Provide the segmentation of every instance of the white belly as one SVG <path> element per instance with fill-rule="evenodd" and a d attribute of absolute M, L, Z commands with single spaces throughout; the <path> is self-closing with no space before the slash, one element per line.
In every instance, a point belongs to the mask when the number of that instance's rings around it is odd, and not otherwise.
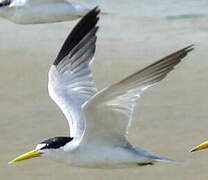
<path fill-rule="evenodd" d="M 73 166 L 84 168 L 101 168 L 106 169 L 111 168 L 121 168 L 134 167 L 138 167 L 137 162 L 142 161 L 144 162 L 148 160 L 144 157 L 139 157 L 138 154 L 131 150 L 119 147 L 102 147 L 104 148 L 98 147 L 85 147 L 85 148 L 74 150 L 76 151 L 66 152 L 62 152 L 62 154 L 59 153 L 58 152 L 56 158 L 53 153 L 53 160 L 60 161 L 58 162 L 63 162 L 68 165 Z"/>

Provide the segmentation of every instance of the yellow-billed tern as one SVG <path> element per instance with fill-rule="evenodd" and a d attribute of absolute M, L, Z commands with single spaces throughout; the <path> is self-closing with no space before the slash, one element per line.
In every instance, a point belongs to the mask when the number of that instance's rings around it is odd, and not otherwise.
<path fill-rule="evenodd" d="M 131 145 L 127 137 L 127 130 L 130 125 L 134 108 L 138 100 L 144 91 L 166 77 L 169 72 L 173 70 L 175 65 L 179 63 L 188 53 L 194 49 L 191 45 L 159 60 L 143 69 L 116 83 L 99 91 L 94 87 L 93 78 L 90 67 L 96 48 L 96 35 L 98 28 L 97 23 L 99 19 L 98 15 L 100 11 L 97 7 L 88 13 L 76 26 L 67 38 L 49 72 L 49 81 L 48 86 L 49 94 L 63 112 L 68 121 L 70 129 L 70 137 L 57 137 L 49 139 L 38 144 L 35 149 L 12 160 L 11 163 L 35 157 L 46 157 L 53 160 L 64 162 L 72 166 L 91 168 L 113 168 L 134 167 L 138 166 L 151 165 L 157 162 L 173 162 L 172 160 L 149 152 L 138 147 Z"/>

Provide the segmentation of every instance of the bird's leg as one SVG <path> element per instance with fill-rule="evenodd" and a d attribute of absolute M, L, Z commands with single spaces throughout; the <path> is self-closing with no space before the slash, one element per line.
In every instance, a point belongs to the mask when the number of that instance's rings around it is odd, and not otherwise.
<path fill-rule="evenodd" d="M 138 166 L 145 166 L 150 165 L 154 165 L 154 163 L 150 162 L 146 163 L 137 163 Z"/>

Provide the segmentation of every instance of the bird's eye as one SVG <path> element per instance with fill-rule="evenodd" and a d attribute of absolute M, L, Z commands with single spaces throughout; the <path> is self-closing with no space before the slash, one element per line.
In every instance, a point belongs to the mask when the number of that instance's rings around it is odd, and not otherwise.
<path fill-rule="evenodd" d="M 73 138 L 69 137 L 53 137 L 55 138 L 51 138 L 40 143 L 40 149 L 55 149 L 59 148 L 63 146 L 67 143 L 71 141 Z"/>

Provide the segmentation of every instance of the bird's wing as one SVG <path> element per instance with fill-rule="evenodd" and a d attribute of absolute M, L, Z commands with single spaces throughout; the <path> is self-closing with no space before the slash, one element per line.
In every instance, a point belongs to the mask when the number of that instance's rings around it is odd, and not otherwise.
<path fill-rule="evenodd" d="M 67 38 L 62 47 L 56 59 L 50 69 L 49 74 L 49 80 L 48 87 L 50 96 L 56 103 L 64 113 L 68 121 L 70 128 L 70 137 L 81 137 L 85 128 L 85 121 L 83 113 L 81 106 L 92 96 L 98 91 L 93 85 L 93 78 L 90 67 L 90 62 L 92 61 L 95 51 L 96 45 L 95 45 L 97 37 L 96 33 L 98 29 L 97 25 L 98 19 L 99 21 L 98 15 L 100 11 L 99 9 L 95 8 L 88 13 L 76 26 Z"/>
<path fill-rule="evenodd" d="M 120 142 L 121 144 L 126 143 L 127 133 L 128 128 L 130 125 L 133 111 L 136 104 L 143 91 L 165 78 L 168 73 L 173 70 L 175 65 L 179 63 L 187 54 L 189 52 L 193 49 L 191 45 L 162 59 L 135 73 L 121 81 L 99 92 L 83 106 L 83 107 L 87 121 L 86 122 L 86 128 L 85 133 L 83 137 L 83 142 L 89 143 L 90 142 L 95 142 L 97 143 L 106 141 L 107 143 L 111 142 L 115 144 Z"/>

